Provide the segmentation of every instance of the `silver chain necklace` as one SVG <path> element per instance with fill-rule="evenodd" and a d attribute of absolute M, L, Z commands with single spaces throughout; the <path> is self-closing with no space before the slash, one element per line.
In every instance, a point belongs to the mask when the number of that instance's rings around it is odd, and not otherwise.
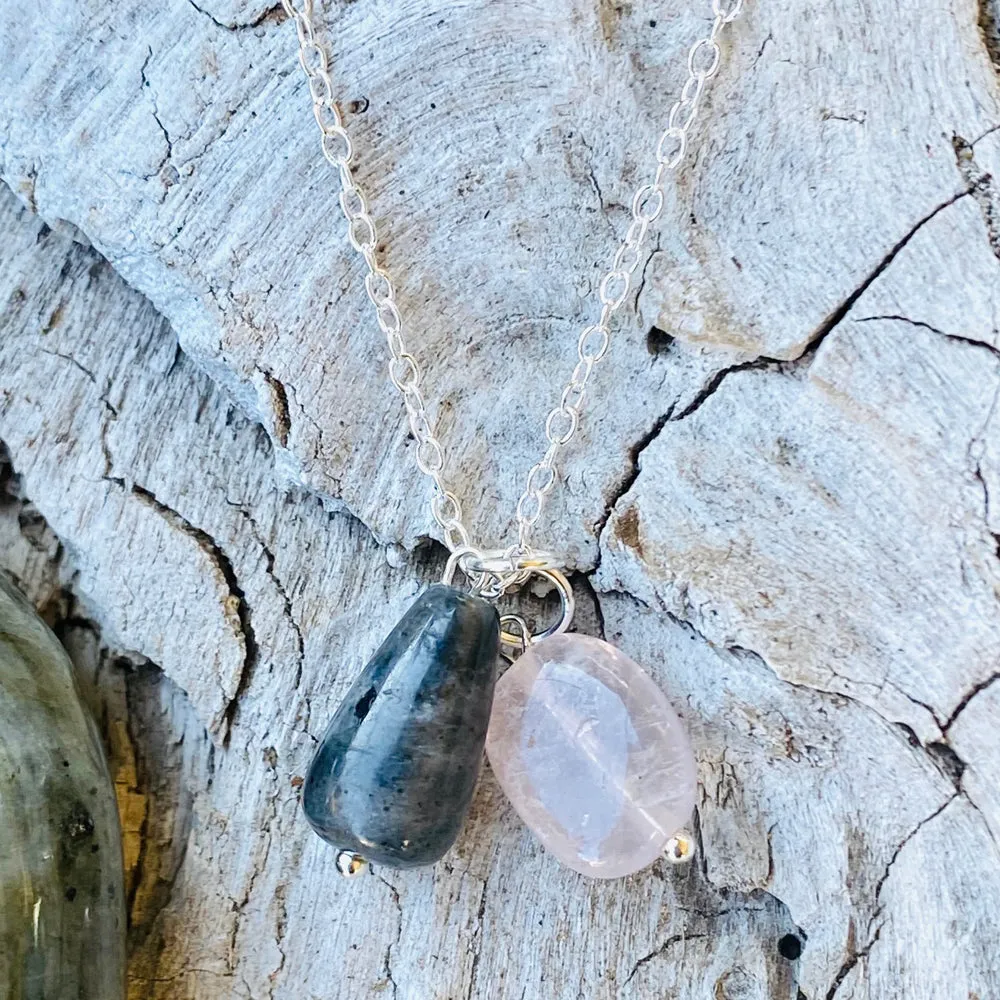
<path fill-rule="evenodd" d="M 354 148 L 334 96 L 327 51 L 317 38 L 313 18 L 313 0 L 282 0 L 284 9 L 294 21 L 299 41 L 299 60 L 307 79 L 324 157 L 338 172 L 341 185 L 340 203 L 348 224 L 348 240 L 366 263 L 365 288 L 388 346 L 390 379 L 403 398 L 410 430 L 417 443 L 416 464 L 435 484 L 430 508 L 450 551 L 460 551 L 459 562 L 464 571 L 479 575 L 479 590 L 495 595 L 522 580 L 517 567 L 535 568 L 551 564 L 548 552 L 538 558 L 531 545 L 532 532 L 541 515 L 545 499 L 558 482 L 556 459 L 576 434 L 593 369 L 609 349 L 612 317 L 625 303 L 641 261 L 649 229 L 664 208 L 664 185 L 669 174 L 680 166 L 686 155 L 690 130 L 697 116 L 707 84 L 719 71 L 723 54 L 718 40 L 724 28 L 739 16 L 744 0 L 712 0 L 712 29 L 690 47 L 687 58 L 688 76 L 655 148 L 656 167 L 651 180 L 639 186 L 632 197 L 630 225 L 598 287 L 599 319 L 580 333 L 576 348 L 576 361 L 557 405 L 548 413 L 543 427 L 547 447 L 541 459 L 530 468 L 516 508 L 517 542 L 502 550 L 488 550 L 474 543 L 463 520 L 462 503 L 444 481 L 445 452 L 426 411 L 423 370 L 405 342 L 393 281 L 376 258 L 377 228 L 369 211 L 367 195 L 356 182 L 353 165 Z M 507 565 L 507 574 L 495 577 L 496 569 L 485 574 L 495 580 L 491 590 L 482 577 L 485 568 Z"/>
<path fill-rule="evenodd" d="M 687 78 L 655 147 L 655 171 L 632 195 L 630 224 L 598 286 L 599 319 L 580 332 L 572 372 L 544 423 L 545 453 L 529 470 L 515 510 L 517 541 L 493 550 L 476 543 L 464 522 L 461 502 L 445 481 L 445 452 L 427 413 L 422 368 L 406 344 L 394 284 L 376 256 L 377 232 L 366 194 L 355 180 L 353 144 L 334 96 L 327 51 L 316 35 L 312 0 L 281 0 L 295 27 L 324 157 L 338 173 L 349 242 L 366 262 L 365 288 L 389 349 L 389 378 L 402 396 L 419 469 L 434 482 L 431 510 L 451 554 L 440 585 L 430 588 L 392 631 L 340 705 L 312 763 L 302 794 L 306 815 L 318 833 L 341 850 L 336 863 L 343 874 L 355 874 L 367 859 L 402 868 L 436 862 L 457 838 L 479 769 L 484 742 L 496 775 L 517 810 L 551 852 L 578 872 L 610 878 L 640 870 L 665 850 L 673 861 L 690 857 L 690 839 L 677 832 L 693 810 L 696 787 L 695 764 L 683 727 L 661 691 L 643 669 L 603 640 L 565 634 L 573 616 L 573 594 L 557 555 L 532 548 L 532 532 L 558 479 L 557 459 L 576 434 L 593 369 L 609 350 L 612 320 L 627 300 L 652 225 L 663 212 L 667 177 L 682 164 L 708 82 L 718 73 L 722 61 L 721 34 L 740 15 L 744 0 L 711 0 L 712 28 L 687 51 Z M 490 603 L 535 575 L 554 583 L 563 609 L 559 621 L 534 634 L 518 615 L 499 617 Z M 501 645 L 523 653 L 497 684 L 494 665 Z M 640 751 L 624 750 L 615 736 L 623 725 L 640 734 Z M 457 569 L 469 579 L 471 594 L 450 586 Z M 565 765 L 552 775 L 552 763 L 561 753 Z M 603 803 L 613 785 L 620 798 Z M 541 759 L 531 748 L 545 746 Z"/>

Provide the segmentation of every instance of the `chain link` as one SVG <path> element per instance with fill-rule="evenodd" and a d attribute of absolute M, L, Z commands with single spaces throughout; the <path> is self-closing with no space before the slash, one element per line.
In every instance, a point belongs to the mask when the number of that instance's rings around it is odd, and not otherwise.
<path fill-rule="evenodd" d="M 577 360 L 557 404 L 547 415 L 543 429 L 548 445 L 542 459 L 531 467 L 516 506 L 517 542 L 506 551 L 513 562 L 531 557 L 530 535 L 542 512 L 544 501 L 558 481 L 556 460 L 578 431 L 585 396 L 594 368 L 609 350 L 612 318 L 629 297 L 633 277 L 645 257 L 643 251 L 649 229 L 664 209 L 666 176 L 680 166 L 687 152 L 689 132 L 697 116 L 707 82 L 718 73 L 723 53 L 718 39 L 723 28 L 738 18 L 745 0 L 712 0 L 713 23 L 710 32 L 690 46 L 687 61 L 688 75 L 655 148 L 656 168 L 652 180 L 640 186 L 632 199 L 630 225 L 598 287 L 600 311 L 597 323 L 582 330 L 577 343 Z M 377 231 L 364 192 L 356 182 L 352 165 L 354 150 L 334 96 L 326 50 L 316 39 L 313 21 L 313 0 L 282 0 L 282 5 L 296 27 L 299 43 L 299 60 L 307 79 L 324 158 L 338 171 L 341 187 L 340 204 L 348 224 L 348 239 L 368 267 L 364 285 L 389 348 L 389 378 L 402 396 L 410 430 L 416 442 L 416 464 L 436 487 L 430 508 L 452 553 L 461 548 L 474 563 L 481 550 L 472 545 L 458 497 L 444 485 L 444 451 L 428 416 L 422 391 L 423 375 L 417 359 L 406 348 L 393 282 L 376 260 Z M 513 585 L 519 575 L 513 572 L 497 576 L 497 586 Z"/>
<path fill-rule="evenodd" d="M 723 27 L 735 20 L 742 8 L 743 0 L 712 0 L 713 21 L 710 33 L 694 43 L 688 53 L 688 76 L 679 98 L 670 110 L 667 127 L 659 139 L 656 148 L 657 167 L 652 181 L 641 185 L 632 199 L 630 225 L 598 287 L 601 310 L 598 323 L 585 329 L 580 336 L 577 347 L 578 360 L 563 390 L 560 402 L 549 412 L 544 425 L 548 447 L 542 459 L 531 468 L 516 508 L 518 539 L 516 552 L 527 556 L 531 553 L 530 534 L 541 514 L 545 498 L 557 481 L 556 460 L 560 452 L 572 439 L 577 430 L 585 396 L 595 365 L 604 357 L 610 344 L 612 315 L 625 303 L 631 289 L 633 276 L 644 258 L 643 249 L 650 225 L 659 218 L 665 203 L 665 180 L 668 173 L 679 168 L 687 150 L 688 134 L 696 118 L 707 81 L 717 74 L 721 63 L 721 48 L 718 37 Z"/>
<path fill-rule="evenodd" d="M 307 79 L 323 155 L 338 173 L 341 186 L 340 205 L 348 224 L 348 240 L 366 263 L 365 290 L 375 309 L 376 320 L 386 339 L 389 355 L 389 378 L 402 396 L 410 429 L 416 444 L 416 462 L 421 471 L 433 480 L 435 491 L 431 505 L 432 514 L 442 530 L 445 542 L 450 550 L 471 545 L 460 501 L 443 480 L 444 452 L 428 416 L 422 391 L 422 372 L 416 359 L 407 349 L 402 332 L 402 320 L 397 306 L 394 284 L 376 259 L 377 229 L 369 210 L 367 197 L 356 181 L 352 164 L 354 153 L 352 141 L 343 126 L 343 119 L 334 97 L 326 50 L 316 39 L 313 21 L 313 0 L 282 0 L 283 7 L 295 25 L 299 42 L 299 60 Z"/>

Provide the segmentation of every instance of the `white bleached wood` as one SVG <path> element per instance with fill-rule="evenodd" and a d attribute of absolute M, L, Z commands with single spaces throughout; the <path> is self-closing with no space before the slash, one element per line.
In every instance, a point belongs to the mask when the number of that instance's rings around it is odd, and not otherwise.
<path fill-rule="evenodd" d="M 345 884 L 298 812 L 298 782 L 326 718 L 368 653 L 441 559 L 418 541 L 433 527 L 336 205 L 336 184 L 320 159 L 288 24 L 266 3 L 11 3 L 0 28 L 0 176 L 41 219 L 0 200 L 0 435 L 17 476 L 0 508 L 0 560 L 58 622 L 106 728 L 122 806 L 132 889 L 132 998 L 650 998 L 746 1000 L 984 1000 L 997 995 L 1000 593 L 1000 353 L 1000 143 L 995 4 L 750 3 L 730 39 L 688 170 L 670 193 L 631 320 L 620 329 L 537 541 L 564 546 L 580 576 L 582 619 L 650 668 L 690 724 L 701 773 L 700 862 L 685 872 L 663 865 L 621 884 L 592 883 L 556 867 L 524 831 L 487 772 L 464 838 L 433 872 L 376 873 Z M 357 3 L 323 7 L 345 108 L 404 311 L 430 379 L 457 490 L 484 541 L 501 539 L 581 324 L 593 317 L 586 297 L 625 225 L 626 206 L 708 10 L 682 3 Z M 776 942 L 792 932 L 805 942 L 798 962 L 781 957 Z"/>

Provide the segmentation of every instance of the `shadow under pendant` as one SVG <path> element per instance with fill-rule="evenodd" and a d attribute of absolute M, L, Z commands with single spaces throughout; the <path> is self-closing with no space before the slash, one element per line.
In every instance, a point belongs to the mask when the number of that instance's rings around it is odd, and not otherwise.
<path fill-rule="evenodd" d="M 303 788 L 303 811 L 315 831 L 336 848 L 397 869 L 434 864 L 456 841 L 468 809 L 481 766 L 496 677 L 500 632 L 498 614 L 489 601 L 438 583 L 424 591 L 378 649 L 339 706 L 310 765 Z"/>

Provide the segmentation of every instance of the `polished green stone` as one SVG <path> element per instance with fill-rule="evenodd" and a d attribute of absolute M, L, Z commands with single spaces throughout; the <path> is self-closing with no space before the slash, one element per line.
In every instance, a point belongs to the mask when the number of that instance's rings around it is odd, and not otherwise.
<path fill-rule="evenodd" d="M 115 796 L 98 733 L 77 692 L 70 662 L 60 643 L 27 602 L 0 573 L 0 1000 L 121 1000 L 125 991 L 125 914 L 121 839 Z"/>
<path fill-rule="evenodd" d="M 401 869 L 434 863 L 452 846 L 460 831 L 479 774 L 492 702 L 499 645 L 499 620 L 492 604 L 448 586 L 434 585 L 422 594 L 384 641 L 337 709 L 308 771 L 303 792 L 303 810 L 316 832 L 335 847 L 356 852 L 370 860 Z"/>

